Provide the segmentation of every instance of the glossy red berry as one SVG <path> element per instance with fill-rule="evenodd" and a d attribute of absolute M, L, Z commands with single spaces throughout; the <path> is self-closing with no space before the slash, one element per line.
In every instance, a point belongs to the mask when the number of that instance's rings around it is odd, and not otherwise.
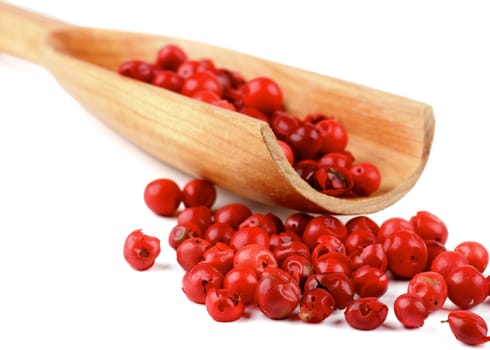
<path fill-rule="evenodd" d="M 467 265 L 468 262 L 465 256 L 458 252 L 454 251 L 444 251 L 437 255 L 433 260 L 431 266 L 431 270 L 439 273 L 445 278 L 447 278 L 448 274 L 456 268 L 460 266 Z"/>
<path fill-rule="evenodd" d="M 178 263 L 183 269 L 187 271 L 199 263 L 202 259 L 204 252 L 210 248 L 213 245 L 204 239 L 197 237 L 193 237 L 185 240 L 179 244 L 176 250 L 176 259 Z"/>
<path fill-rule="evenodd" d="M 172 71 L 166 70 L 156 70 L 153 75 L 151 83 L 156 86 L 175 92 L 180 92 L 184 80 L 176 73 Z"/>
<path fill-rule="evenodd" d="M 368 230 L 360 229 L 361 230 L 354 231 L 348 234 L 346 238 L 344 243 L 346 250 L 347 254 L 350 254 L 354 252 L 362 250 L 366 246 L 377 243 L 377 239 L 375 235 Z"/>
<path fill-rule="evenodd" d="M 353 179 L 353 191 L 356 195 L 361 196 L 368 196 L 377 191 L 381 184 L 381 174 L 379 170 L 376 166 L 371 163 L 367 162 L 360 162 L 353 165 L 350 169 L 350 173 Z"/>
<path fill-rule="evenodd" d="M 244 105 L 248 107 L 254 107 L 267 114 L 281 108 L 283 104 L 283 95 L 280 87 L 275 81 L 267 77 L 258 77 L 248 81 L 242 86 L 243 100 Z"/>
<path fill-rule="evenodd" d="M 448 290 L 446 281 L 442 275 L 437 272 L 431 271 L 423 271 L 412 277 L 408 284 L 407 291 L 409 293 L 421 297 L 426 306 L 427 312 L 432 312 L 442 308 L 448 296 Z"/>
<path fill-rule="evenodd" d="M 388 257 L 386 252 L 384 249 L 382 244 L 376 243 L 367 246 L 360 251 L 352 253 L 350 256 L 354 270 L 355 269 L 363 265 L 368 265 L 377 268 L 382 271 L 386 271 L 388 267 Z"/>
<path fill-rule="evenodd" d="M 179 46 L 172 44 L 167 44 L 161 48 L 157 53 L 156 62 L 155 64 L 158 68 L 167 70 L 176 71 L 181 64 L 187 60 L 187 55 L 183 49 Z"/>
<path fill-rule="evenodd" d="M 489 286 L 488 282 L 483 274 L 471 265 L 463 265 L 452 270 L 446 277 L 448 293 L 448 297 L 454 304 L 463 309 L 468 309 L 480 304 L 488 297 L 489 291 Z"/>
<path fill-rule="evenodd" d="M 241 222 L 238 228 L 239 230 L 248 227 L 258 227 L 262 229 L 270 235 L 277 233 L 276 220 L 270 215 L 258 213 L 254 213 L 245 219 Z"/>
<path fill-rule="evenodd" d="M 188 222 L 192 222 L 196 224 L 200 227 L 201 231 L 204 232 L 208 229 L 212 222 L 212 215 L 211 211 L 209 207 L 202 205 L 198 205 L 200 206 L 195 206 L 186 208 L 180 212 L 177 218 L 178 223 L 180 224 Z"/>
<path fill-rule="evenodd" d="M 322 321 L 331 315 L 335 309 L 335 301 L 333 297 L 329 292 L 324 289 L 318 288 L 314 288 L 304 293 L 301 299 L 299 306 L 299 310 L 298 317 L 303 321 L 309 323 L 318 323 Z"/>
<path fill-rule="evenodd" d="M 411 232 L 415 233 L 415 231 L 412 223 L 405 219 L 398 217 L 392 217 L 385 220 L 380 226 L 378 230 L 377 236 L 379 243 L 383 243 L 386 238 L 395 232 L 402 231 Z"/>
<path fill-rule="evenodd" d="M 339 273 L 343 273 L 348 276 L 350 276 L 352 272 L 352 264 L 350 259 L 347 255 L 340 253 L 327 253 L 318 257 L 314 263 L 314 268 L 315 272 L 320 274 L 337 272 Z"/>
<path fill-rule="evenodd" d="M 156 214 L 160 216 L 174 216 L 182 201 L 182 192 L 179 186 L 172 180 L 164 178 L 154 180 L 147 184 L 144 190 L 144 200 L 148 208 Z"/>
<path fill-rule="evenodd" d="M 345 223 L 348 233 L 351 233 L 359 230 L 363 230 L 371 232 L 375 236 L 377 237 L 379 228 L 379 225 L 371 218 L 367 216 L 363 215 L 358 215 L 360 216 L 355 216 L 350 219 Z"/>
<path fill-rule="evenodd" d="M 251 209 L 247 206 L 243 204 L 239 203 L 231 203 L 223 206 L 217 209 L 214 214 L 214 222 L 226 223 L 233 227 L 234 229 L 238 229 L 238 226 L 247 218 L 252 215 Z"/>
<path fill-rule="evenodd" d="M 314 273 L 314 267 L 309 258 L 302 255 L 291 255 L 282 260 L 280 264 L 280 268 L 290 273 L 291 275 L 296 281 L 301 288 L 308 277 Z"/>
<path fill-rule="evenodd" d="M 255 290 L 258 282 L 257 275 L 257 271 L 249 267 L 243 266 L 237 266 L 229 270 L 225 275 L 223 281 L 223 287 L 231 293 L 239 296 L 244 304 L 248 305 L 254 303 L 255 299 Z"/>
<path fill-rule="evenodd" d="M 259 244 L 265 247 L 269 247 L 269 242 L 270 238 L 268 233 L 262 228 L 257 226 L 245 226 L 247 227 L 240 228 L 235 232 L 231 238 L 230 243 L 230 247 L 236 250 L 246 245 L 251 244 Z"/>
<path fill-rule="evenodd" d="M 218 242 L 208 248 L 202 255 L 201 262 L 209 263 L 219 271 L 224 274 L 225 274 L 232 268 L 235 251 L 226 244 L 222 242 Z"/>
<path fill-rule="evenodd" d="M 208 90 L 200 90 L 196 92 L 191 96 L 194 99 L 198 100 L 205 103 L 214 104 L 220 101 L 221 101 L 221 97 L 219 95 L 212 91 Z"/>
<path fill-rule="evenodd" d="M 226 223 L 220 222 L 214 222 L 208 227 L 204 233 L 204 238 L 213 244 L 217 242 L 223 242 L 229 245 L 232 237 L 236 230 L 230 225 Z"/>
<path fill-rule="evenodd" d="M 421 236 L 425 240 L 434 240 L 444 244 L 446 243 L 448 236 L 448 230 L 446 224 L 438 217 L 432 213 L 425 211 L 419 211 L 410 220 L 414 228 L 415 232 Z"/>
<path fill-rule="evenodd" d="M 310 257 L 310 251 L 308 247 L 304 242 L 292 240 L 288 242 L 283 242 L 278 245 L 274 248 L 273 253 L 279 265 L 283 260 L 292 255 L 299 255 L 308 258 Z"/>
<path fill-rule="evenodd" d="M 459 253 L 465 257 L 469 264 L 474 266 L 479 272 L 484 272 L 489 262 L 489 255 L 488 251 L 485 246 L 478 242 L 472 241 L 464 241 L 457 245 L 454 250 L 455 252 Z"/>
<path fill-rule="evenodd" d="M 342 310 L 354 300 L 355 290 L 352 280 L 350 277 L 343 273 L 337 272 L 325 273 L 321 274 L 315 273 L 309 276 L 306 280 L 303 287 L 305 292 L 314 288 L 322 288 L 326 290 L 334 297 L 336 309 Z"/>
<path fill-rule="evenodd" d="M 296 282 L 289 273 L 279 268 L 273 268 L 269 267 L 264 270 L 259 278 L 255 294 L 255 298 L 259 309 L 265 316 L 271 319 L 284 319 L 292 315 L 299 303 L 301 295 L 301 291 Z"/>
<path fill-rule="evenodd" d="M 376 298 L 370 297 L 365 297 L 363 298 L 358 298 L 348 305 L 344 312 L 345 319 L 350 326 L 356 329 L 363 330 L 372 330 L 381 326 L 386 319 L 388 313 L 388 309 L 387 305 L 383 303 Z"/>
<path fill-rule="evenodd" d="M 413 232 L 399 231 L 401 232 L 395 232 L 388 236 L 384 242 L 383 247 L 386 252 L 388 260 L 388 268 L 398 277 L 407 279 L 412 277 L 423 270 L 427 264 L 428 254 L 427 248 L 422 238 Z"/>
<path fill-rule="evenodd" d="M 425 321 L 429 315 L 429 311 L 427 310 L 426 305 L 421 297 L 415 294 L 404 293 L 400 295 L 395 299 L 393 307 L 395 315 L 399 322 L 406 328 L 419 328 L 423 326 Z"/>
<path fill-rule="evenodd" d="M 309 221 L 303 232 L 303 236 L 302 237 L 305 243 L 312 249 L 313 249 L 317 242 L 318 237 L 322 235 L 329 234 L 334 236 L 343 242 L 347 236 L 347 230 L 345 226 L 337 217 L 327 214 L 316 216 L 316 217 Z"/>
<path fill-rule="evenodd" d="M 291 214 L 284 221 L 284 227 L 287 231 L 291 231 L 301 236 L 306 226 L 310 222 L 313 217 L 312 215 L 304 212 L 295 212 Z"/>
<path fill-rule="evenodd" d="M 490 341 L 490 337 L 487 335 L 488 327 L 484 319 L 476 313 L 465 310 L 456 310 L 449 313 L 447 322 L 449 322 L 450 328 L 456 339 L 468 345 L 478 345 Z"/>
<path fill-rule="evenodd" d="M 296 160 L 308 159 L 312 159 L 320 152 L 321 142 L 320 134 L 318 130 L 314 125 L 307 123 L 302 123 L 289 134 L 286 141 L 292 149 Z"/>
<path fill-rule="evenodd" d="M 216 68 L 214 64 L 211 60 L 207 59 L 200 59 L 196 60 L 187 60 L 179 65 L 176 72 L 184 79 L 187 79 L 195 73 L 202 72 L 211 72 L 214 74 Z"/>
<path fill-rule="evenodd" d="M 239 295 L 233 293 L 226 289 L 219 289 L 213 288 L 207 291 L 205 301 L 206 308 L 209 314 L 215 321 L 222 322 L 231 322 L 240 319 L 244 312 L 245 306 Z"/>
<path fill-rule="evenodd" d="M 353 157 L 349 154 L 342 152 L 330 152 L 323 155 L 317 162 L 319 168 L 325 167 L 326 168 L 343 168 L 348 169 L 352 167 Z"/>
<path fill-rule="evenodd" d="M 195 94 L 200 91 L 210 91 L 216 94 L 221 98 L 223 93 L 223 88 L 218 78 L 212 73 L 208 71 L 202 72 L 197 72 L 193 74 L 184 80 L 181 90 L 181 94 L 191 97 Z"/>
<path fill-rule="evenodd" d="M 218 289 L 222 287 L 223 278 L 223 274 L 221 273 L 210 264 L 204 263 L 199 263 L 188 271 L 186 271 L 182 279 L 182 290 L 189 300 L 199 304 L 205 304 L 207 292 L 213 288 L 217 288 Z"/>
<path fill-rule="evenodd" d="M 384 272 L 374 267 L 368 265 L 364 265 L 356 269 L 352 274 L 352 280 L 357 294 L 361 297 L 374 297 L 378 298 L 385 294 L 388 289 L 389 281 L 388 275 Z"/>
<path fill-rule="evenodd" d="M 302 123 L 300 119 L 287 113 L 283 111 L 275 111 L 270 119 L 270 123 L 269 124 L 277 139 L 279 140 L 286 141 L 295 129 L 296 130 Z"/>
<path fill-rule="evenodd" d="M 215 187 L 213 183 L 203 179 L 192 179 L 183 186 L 182 190 L 183 198 L 183 202 L 186 207 L 201 206 L 201 205 L 206 206 L 211 208 L 215 201 L 217 196 L 217 192 Z"/>
<path fill-rule="evenodd" d="M 160 241 L 158 238 L 144 234 L 141 230 L 135 230 L 128 235 L 124 243 L 123 254 L 125 259 L 130 266 L 136 270 L 142 271 L 151 268 L 154 264 L 161 251 L 160 245 Z"/>
<path fill-rule="evenodd" d="M 272 252 L 266 247 L 260 244 L 248 244 L 236 250 L 233 263 L 233 267 L 245 267 L 252 268 L 258 274 L 262 273 L 266 268 L 271 267 L 278 267 L 278 264 Z"/>
<path fill-rule="evenodd" d="M 337 120 L 332 118 L 323 120 L 315 124 L 316 128 L 320 131 L 321 139 L 321 145 L 320 149 L 322 153 L 337 152 L 343 151 L 346 147 L 348 143 L 348 136 L 347 131 L 343 125 Z"/>
<path fill-rule="evenodd" d="M 154 70 L 151 64 L 140 60 L 132 60 L 122 63 L 118 68 L 118 73 L 124 76 L 128 77 L 148 83 L 152 81 Z"/>
<path fill-rule="evenodd" d="M 190 222 L 185 222 L 187 223 L 178 224 L 173 227 L 170 232 L 168 238 L 168 242 L 171 247 L 176 250 L 179 245 L 184 241 L 189 238 L 196 237 L 203 237 L 202 231 L 200 227 L 196 223 Z"/>

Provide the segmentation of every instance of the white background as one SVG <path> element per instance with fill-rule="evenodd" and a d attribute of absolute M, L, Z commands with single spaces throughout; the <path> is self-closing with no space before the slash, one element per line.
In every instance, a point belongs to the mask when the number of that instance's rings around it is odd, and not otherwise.
<path fill-rule="evenodd" d="M 257 313 L 238 322 L 225 324 L 213 322 L 203 306 L 190 303 L 180 290 L 182 272 L 176 263 L 174 253 L 166 243 L 166 236 L 176 221 L 154 217 L 144 205 L 141 193 L 146 183 L 158 177 L 172 177 L 182 186 L 190 178 L 144 154 L 100 123 L 63 90 L 44 68 L 0 54 L 0 348 L 5 349 L 154 349 L 199 347 L 212 349 L 264 347 L 299 349 L 361 346 L 365 348 L 390 349 L 398 345 L 446 348 L 464 348 L 451 334 L 447 325 L 439 323 L 446 315 L 441 311 L 430 316 L 422 330 L 403 330 L 391 310 L 385 326 L 373 332 L 356 331 L 345 325 L 341 311 L 318 325 L 269 320 Z M 490 55 L 487 50 L 490 39 L 490 23 L 484 1 L 410 1 L 404 2 L 352 1 L 248 1 L 244 2 L 192 1 L 26 1 L 11 1 L 74 24 L 153 33 L 199 40 L 399 94 L 432 104 L 436 118 L 436 131 L 431 155 L 425 171 L 413 190 L 400 201 L 386 210 L 370 215 L 379 223 L 392 216 L 409 218 L 419 210 L 431 211 L 445 221 L 449 229 L 448 250 L 464 240 L 478 240 L 490 248 L 490 232 L 488 221 L 489 176 L 487 172 L 490 141 L 487 128 L 490 111 Z M 122 256 L 122 246 L 126 235 L 138 227 L 162 239 L 163 250 L 154 269 L 137 273 L 127 265 Z M 271 211 L 284 216 L 291 212 L 246 201 L 257 212 Z M 241 199 L 220 189 L 217 206 Z M 389 304 L 406 286 L 398 283 L 382 299 Z M 487 302 L 474 309 L 490 322 L 490 306 Z"/>

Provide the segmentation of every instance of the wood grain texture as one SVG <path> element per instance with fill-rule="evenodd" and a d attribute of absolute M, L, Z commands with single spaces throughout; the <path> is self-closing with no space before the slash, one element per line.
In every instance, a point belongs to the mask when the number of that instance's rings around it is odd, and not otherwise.
<path fill-rule="evenodd" d="M 40 64 L 47 68 L 65 89 L 77 99 L 84 107 L 117 132 L 151 155 L 191 175 L 205 178 L 224 188 L 250 199 L 315 213 L 356 214 L 374 212 L 390 206 L 405 195 L 416 183 L 428 159 L 434 132 L 434 119 L 432 108 L 427 104 L 364 86 L 265 60 L 239 52 L 178 38 L 71 26 L 0 3 L 0 50 Z M 344 124 L 349 133 L 349 148 L 358 160 L 368 160 L 377 165 L 382 173 L 382 185 L 378 192 L 366 198 L 344 199 L 323 195 L 308 186 L 287 162 L 270 128 L 266 123 L 159 88 L 120 76 L 115 72 L 120 63 L 128 59 L 140 58 L 152 61 L 158 49 L 169 42 L 181 45 L 190 57 L 210 57 L 219 66 L 239 70 L 247 79 L 262 75 L 275 79 L 283 90 L 287 111 L 300 116 L 307 112 L 319 112 L 334 116 Z M 26 24 L 26 31 L 18 30 L 14 35 L 4 36 L 6 23 Z M 37 50 L 26 52 L 29 44 Z"/>

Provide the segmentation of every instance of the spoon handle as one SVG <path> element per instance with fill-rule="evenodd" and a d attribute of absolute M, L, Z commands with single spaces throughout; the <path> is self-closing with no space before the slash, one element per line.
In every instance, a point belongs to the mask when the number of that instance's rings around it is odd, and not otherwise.
<path fill-rule="evenodd" d="M 29 61 L 33 63 L 39 63 L 47 35 L 56 29 L 66 27 L 66 23 L 5 3 L 0 1 L 0 52 L 9 54 Z"/>

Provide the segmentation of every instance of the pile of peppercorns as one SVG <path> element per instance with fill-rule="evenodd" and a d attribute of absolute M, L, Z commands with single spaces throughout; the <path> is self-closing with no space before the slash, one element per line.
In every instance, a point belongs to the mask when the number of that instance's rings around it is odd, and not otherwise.
<path fill-rule="evenodd" d="M 489 259 L 488 250 L 481 244 L 474 241 L 461 242 L 452 251 L 446 248 L 448 229 L 442 220 L 428 211 L 420 211 L 408 219 L 390 218 L 379 225 L 367 216 L 362 215 L 353 217 L 344 223 L 334 216 L 294 212 L 283 220 L 273 213 L 256 213 L 244 204 L 232 203 L 213 209 L 217 192 L 213 184 L 203 179 L 193 179 L 181 188 L 173 180 L 161 178 L 151 182 L 143 189 L 146 206 L 157 215 L 176 218 L 176 224 L 166 238 L 176 253 L 176 261 L 183 269 L 182 290 L 190 301 L 206 306 L 207 312 L 215 321 L 226 322 L 239 320 L 250 305 L 255 305 L 267 318 L 280 320 L 296 317 L 307 323 L 320 323 L 335 312 L 343 312 L 347 323 L 355 329 L 374 330 L 383 324 L 391 306 L 400 322 L 405 328 L 420 328 L 431 313 L 450 303 L 454 306 L 448 313 L 447 321 L 455 337 L 466 344 L 475 345 L 489 341 L 486 322 L 470 309 L 486 300 L 489 294 L 489 279 L 484 275 Z M 161 251 L 160 239 L 136 230 L 127 236 L 124 246 L 124 258 L 136 270 L 147 270 L 153 266 Z M 393 279 L 408 281 L 406 292 L 398 296 L 390 307 L 380 300 Z"/>

